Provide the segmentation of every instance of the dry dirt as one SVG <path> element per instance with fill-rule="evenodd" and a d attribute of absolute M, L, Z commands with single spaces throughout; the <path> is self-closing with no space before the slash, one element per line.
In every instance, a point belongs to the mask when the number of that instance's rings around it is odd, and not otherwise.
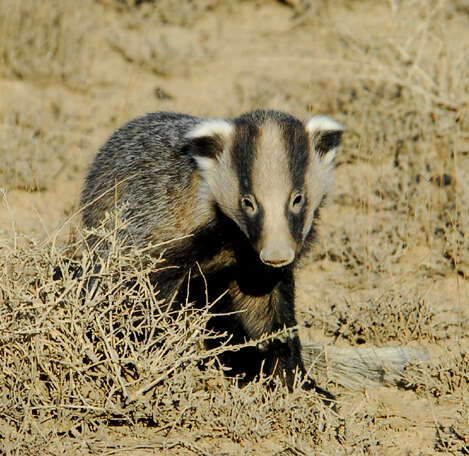
<path fill-rule="evenodd" d="M 315 1 L 167 0 L 155 1 L 81 0 L 0 0 L 0 454 L 129 455 L 170 454 L 243 455 L 394 455 L 469 454 L 469 3 L 464 0 Z M 338 396 L 336 410 L 325 408 L 315 395 L 298 390 L 290 395 L 280 387 L 270 391 L 260 382 L 241 388 L 223 377 L 210 360 L 203 371 L 198 365 L 209 356 L 199 347 L 205 315 L 182 316 L 148 318 L 142 301 L 157 306 L 157 297 L 145 281 L 145 274 L 134 264 L 140 287 L 131 292 L 114 288 L 116 281 L 109 279 L 93 301 L 83 290 L 83 282 L 67 274 L 66 257 L 85 262 L 74 242 L 80 238 L 78 196 L 86 169 L 98 148 L 115 128 L 137 115 L 156 110 L 175 110 L 203 116 L 234 116 L 257 107 L 283 109 L 303 119 L 318 113 L 330 115 L 347 125 L 343 148 L 337 159 L 335 191 L 322 217 L 317 245 L 298 281 L 298 315 L 303 339 L 338 346 L 407 345 L 428 349 L 430 364 L 408 370 L 404 384 L 350 392 L 325 379 L 317 379 Z M 117 254 L 108 267 L 124 281 L 129 268 Z M 150 329 L 165 326 L 164 337 L 153 343 Z M 144 320 L 146 325 L 137 344 L 132 333 Z M 62 277 L 53 276 L 56 265 L 62 268 Z"/>

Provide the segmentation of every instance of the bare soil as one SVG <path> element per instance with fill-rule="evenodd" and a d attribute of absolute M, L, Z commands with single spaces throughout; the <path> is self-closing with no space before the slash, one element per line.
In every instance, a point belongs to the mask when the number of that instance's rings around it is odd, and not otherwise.
<path fill-rule="evenodd" d="M 392 455 L 469 454 L 469 4 L 466 0 L 412 1 L 357 0 L 221 1 L 46 0 L 0 0 L 0 393 L 0 454 L 126 455 L 169 454 L 270 455 L 354 454 Z M 82 250 L 78 198 L 84 175 L 97 149 L 115 128 L 138 115 L 157 110 L 183 111 L 194 115 L 229 117 L 257 108 L 281 109 L 305 119 L 314 114 L 328 114 L 347 125 L 343 148 L 336 160 L 335 190 L 322 214 L 317 245 L 300 275 L 298 286 L 298 316 L 302 339 L 337 346 L 421 346 L 429 352 L 430 363 L 409 369 L 401 385 L 349 391 L 322 377 L 317 381 L 337 395 L 336 409 L 326 408 L 314 394 L 298 390 L 290 394 L 281 387 L 266 389 L 262 381 L 241 388 L 223 376 L 200 346 L 206 314 L 180 315 L 150 319 L 142 302 L 158 303 L 158 295 L 145 281 L 145 271 L 116 251 L 108 266 L 113 275 L 93 300 L 69 270 L 66 259 L 87 262 Z M 130 265 L 141 286 L 129 293 L 114 286 L 126 280 Z M 155 327 L 166 328 L 157 345 L 150 336 Z M 131 336 L 141 322 L 144 343 Z M 63 276 L 53 275 L 58 265 Z"/>

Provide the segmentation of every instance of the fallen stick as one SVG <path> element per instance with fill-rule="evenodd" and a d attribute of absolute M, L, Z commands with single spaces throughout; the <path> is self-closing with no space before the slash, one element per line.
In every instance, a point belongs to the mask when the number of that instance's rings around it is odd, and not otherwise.
<path fill-rule="evenodd" d="M 424 350 L 401 346 L 395 347 L 350 347 L 344 348 L 332 346 L 325 346 L 313 343 L 305 342 L 302 346 L 302 355 L 306 369 L 323 376 L 347 389 L 355 390 L 386 385 L 397 385 L 403 379 L 402 375 L 406 366 L 413 362 L 420 363 L 428 361 L 428 355 Z"/>

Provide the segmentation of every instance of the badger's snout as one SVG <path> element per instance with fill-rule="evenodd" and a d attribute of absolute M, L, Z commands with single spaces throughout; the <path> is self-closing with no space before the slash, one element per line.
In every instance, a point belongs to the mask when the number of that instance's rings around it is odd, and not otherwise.
<path fill-rule="evenodd" d="M 271 243 L 261 249 L 260 254 L 260 258 L 263 263 L 269 266 L 276 267 L 282 267 L 292 263 L 295 257 L 295 251 L 290 247 L 282 243 Z"/>

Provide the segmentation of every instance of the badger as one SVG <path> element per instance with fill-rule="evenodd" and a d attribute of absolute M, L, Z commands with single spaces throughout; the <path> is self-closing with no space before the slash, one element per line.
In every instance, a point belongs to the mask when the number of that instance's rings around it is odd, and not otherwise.
<path fill-rule="evenodd" d="M 203 305 L 207 299 L 214 303 L 208 328 L 228 337 L 230 344 L 241 344 L 270 334 L 283 333 L 282 337 L 267 339 L 266 343 L 225 352 L 221 357 L 230 374 L 248 381 L 260 375 L 277 376 L 291 390 L 298 375 L 304 387 L 330 396 L 307 377 L 295 314 L 295 277 L 316 237 L 315 226 L 332 184 L 333 161 L 339 147 L 344 129 L 342 124 L 327 116 L 313 116 L 305 123 L 286 113 L 269 110 L 256 110 L 233 119 L 217 118 L 200 118 L 181 113 L 155 112 L 133 120 L 114 132 L 100 150 L 91 165 L 81 195 L 83 224 L 87 228 L 96 228 L 115 207 L 123 208 L 120 215 L 125 222 L 122 236 L 127 243 L 149 250 L 156 258 L 163 254 L 169 267 L 156 273 L 152 279 L 161 297 L 168 302 L 180 299 L 189 291 L 190 299 Z"/>

